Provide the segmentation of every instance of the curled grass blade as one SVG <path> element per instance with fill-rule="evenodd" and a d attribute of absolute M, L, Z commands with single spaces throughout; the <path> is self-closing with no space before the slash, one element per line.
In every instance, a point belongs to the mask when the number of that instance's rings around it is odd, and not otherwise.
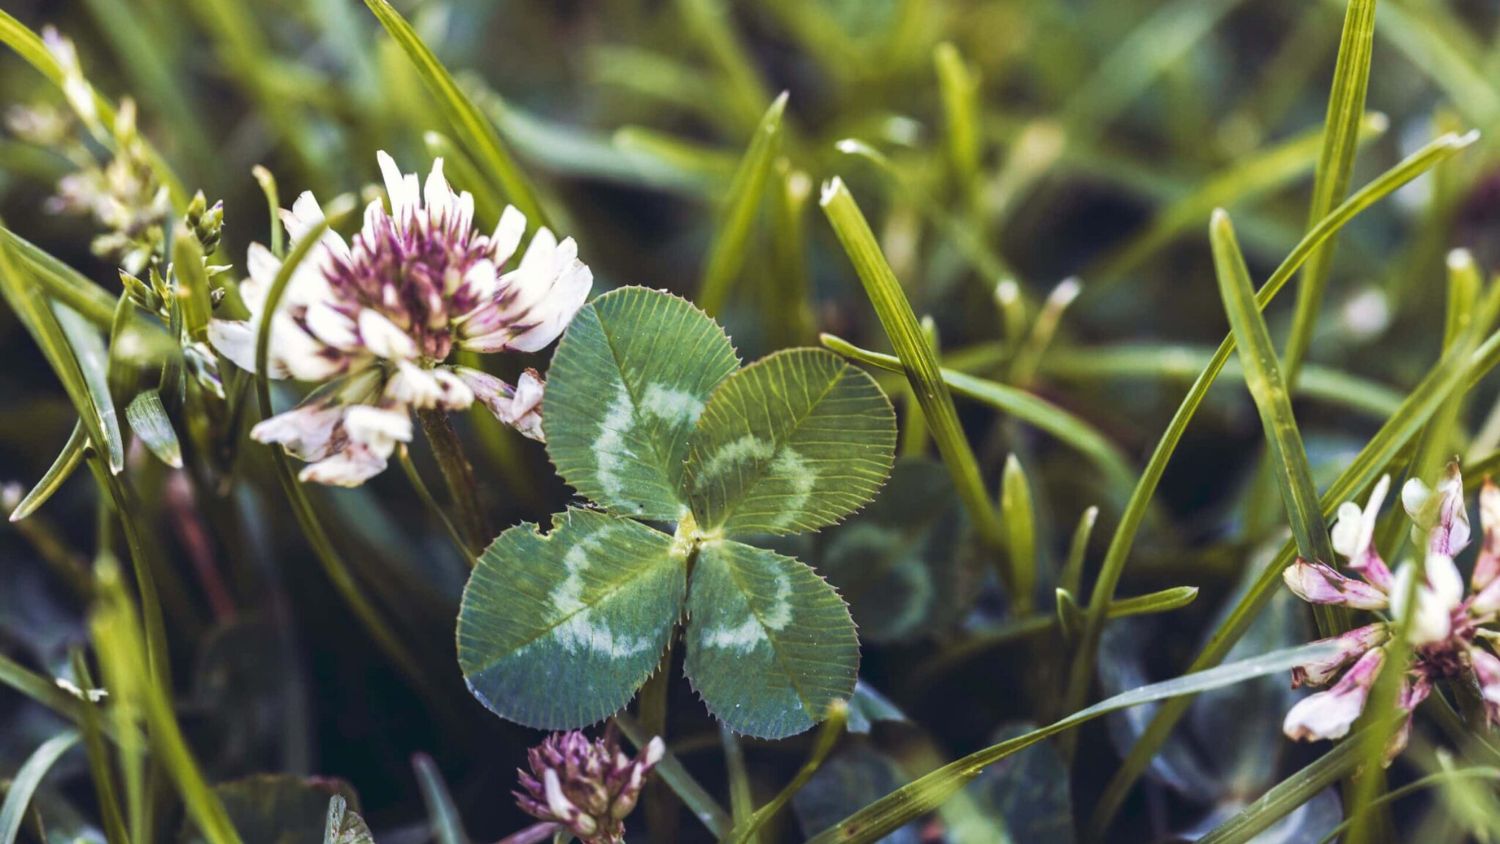
<path fill-rule="evenodd" d="M 431 757 L 419 753 L 413 759 L 413 767 L 417 776 L 423 800 L 427 809 L 430 824 L 436 844 L 468 844 L 468 839 L 463 830 L 461 818 L 440 772 Z"/>
<path fill-rule="evenodd" d="M 21 521 L 36 512 L 69 478 L 87 456 L 90 443 L 82 421 L 76 423 L 62 450 L 44 475 L 25 496 L 8 517 L 11 522 Z"/>

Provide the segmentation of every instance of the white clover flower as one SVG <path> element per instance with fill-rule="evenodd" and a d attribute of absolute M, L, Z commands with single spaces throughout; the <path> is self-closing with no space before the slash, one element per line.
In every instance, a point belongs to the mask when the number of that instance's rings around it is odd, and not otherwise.
<path fill-rule="evenodd" d="M 1453 557 L 1466 547 L 1471 537 L 1460 469 L 1454 462 L 1434 490 L 1414 478 L 1402 488 L 1402 503 L 1413 522 L 1413 540 L 1426 551 L 1421 567 L 1408 560 L 1392 575 L 1374 545 L 1375 523 L 1390 482 L 1382 477 L 1365 508 L 1351 501 L 1342 505 L 1330 533 L 1335 552 L 1348 558 L 1346 567 L 1361 577 L 1348 577 L 1324 562 L 1298 559 L 1282 573 L 1292 592 L 1310 603 L 1340 605 L 1357 610 L 1388 610 L 1393 621 L 1378 621 L 1324 641 L 1338 646 L 1331 656 L 1293 668 L 1292 686 L 1326 684 L 1343 674 L 1331 689 L 1302 699 L 1287 713 L 1283 732 L 1292 739 L 1313 740 L 1342 738 L 1363 709 L 1371 685 L 1385 658 L 1386 644 L 1397 622 L 1405 620 L 1414 658 L 1402 679 L 1398 707 L 1408 715 L 1386 747 L 1387 764 L 1405 747 L 1411 728 L 1411 712 L 1429 695 L 1434 682 L 1452 678 L 1477 682 L 1483 694 L 1489 723 L 1500 723 L 1500 659 L 1476 641 L 1480 636 L 1493 640 L 1497 637 L 1483 627 L 1500 617 L 1500 489 L 1487 482 L 1479 497 L 1483 544 L 1467 589 Z"/>
<path fill-rule="evenodd" d="M 397 443 L 412 439 L 411 409 L 464 410 L 478 399 L 502 421 L 539 440 L 542 379 L 529 370 L 515 387 L 485 373 L 445 363 L 456 347 L 480 352 L 539 351 L 558 337 L 582 305 L 593 283 L 571 237 L 560 242 L 547 228 L 539 229 L 513 269 L 504 269 L 516 254 L 526 227 L 525 215 L 507 206 L 492 234 L 481 234 L 473 227 L 473 197 L 450 188 L 438 158 L 421 190 L 415 174 L 402 174 L 387 153 L 377 155 L 391 207 L 376 199 L 366 208 L 362 229 L 350 242 L 327 230 L 293 274 L 271 323 L 267 376 L 325 384 L 300 407 L 261 422 L 251 432 L 256 440 L 281 443 L 293 454 L 311 463 L 300 474 L 304 481 L 353 486 L 382 471 Z M 226 357 L 244 369 L 254 370 L 254 347 L 267 295 L 282 264 L 264 245 L 251 244 L 241 294 L 252 315 L 245 321 L 215 321 L 210 327 L 210 342 Z M 312 193 L 303 193 L 281 217 L 293 242 L 305 238 L 325 217 Z"/>

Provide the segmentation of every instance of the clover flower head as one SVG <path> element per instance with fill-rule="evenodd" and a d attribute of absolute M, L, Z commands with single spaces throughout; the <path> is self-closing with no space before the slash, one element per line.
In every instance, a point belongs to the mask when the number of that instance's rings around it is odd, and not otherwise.
<path fill-rule="evenodd" d="M 1364 508 L 1353 502 L 1342 504 L 1330 533 L 1335 552 L 1347 558 L 1346 568 L 1359 576 L 1349 577 L 1325 562 L 1298 559 L 1282 573 L 1286 585 L 1305 601 L 1371 611 L 1388 611 L 1393 619 L 1407 619 L 1406 638 L 1414 656 L 1401 688 L 1398 705 L 1408 716 L 1385 750 L 1387 763 L 1404 748 L 1411 729 L 1411 712 L 1429 695 L 1433 684 L 1442 679 L 1472 677 L 1482 690 L 1489 722 L 1500 723 L 1500 659 L 1476 641 L 1500 614 L 1500 489 L 1487 481 L 1478 499 L 1483 540 L 1467 592 L 1454 557 L 1466 548 L 1471 537 L 1460 468 L 1453 462 L 1433 489 L 1414 478 L 1402 488 L 1401 503 L 1413 522 L 1413 539 L 1425 550 L 1422 565 L 1407 561 L 1392 574 L 1374 545 L 1375 523 L 1390 486 L 1388 477 L 1380 480 Z M 1325 640 L 1336 646 L 1330 656 L 1293 668 L 1292 685 L 1333 686 L 1299 701 L 1287 714 L 1283 727 L 1288 738 L 1306 740 L 1342 738 L 1363 709 L 1372 685 L 1386 658 L 1386 649 L 1397 622 L 1378 621 Z"/>
<path fill-rule="evenodd" d="M 378 199 L 367 205 L 361 230 L 350 241 L 326 229 L 292 274 L 277 312 L 265 314 L 266 298 L 283 263 L 265 247 L 253 243 L 247 255 L 248 278 L 240 288 L 251 317 L 243 321 L 214 321 L 209 339 L 223 356 L 253 372 L 255 339 L 262 321 L 271 320 L 267 377 L 322 383 L 322 387 L 298 408 L 258 424 L 251 435 L 259 441 L 280 443 L 309 464 L 301 473 L 302 480 L 353 487 L 383 470 L 396 444 L 411 440 L 411 410 L 463 410 L 478 400 L 500 420 L 539 440 L 543 381 L 529 369 L 514 386 L 478 370 L 446 363 L 456 347 L 480 353 L 539 351 L 557 338 L 581 306 L 593 283 L 590 269 L 578 259 L 576 243 L 570 238 L 560 241 L 545 227 L 538 229 L 512 269 L 504 269 L 517 255 L 527 225 L 524 214 L 508 206 L 490 235 L 475 230 L 473 196 L 453 191 L 444 177 L 442 160 L 436 158 L 423 186 L 415 174 L 403 174 L 384 151 L 378 156 L 390 207 Z M 299 243 L 324 222 L 324 212 L 311 193 L 303 193 L 281 217 L 291 239 Z"/>
<path fill-rule="evenodd" d="M 528 752 L 530 772 L 518 771 L 519 790 L 514 793 L 521 809 L 542 821 L 554 823 L 576 836 L 585 844 L 616 844 L 624 840 L 624 820 L 635 807 L 648 777 L 665 752 L 665 745 L 659 737 L 653 738 L 636 758 L 631 759 L 620 750 L 612 735 L 591 741 L 579 730 L 553 735 Z"/>

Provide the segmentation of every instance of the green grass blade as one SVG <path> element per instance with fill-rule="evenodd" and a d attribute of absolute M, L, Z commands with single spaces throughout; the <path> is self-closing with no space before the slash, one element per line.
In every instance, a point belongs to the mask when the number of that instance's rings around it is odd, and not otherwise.
<path fill-rule="evenodd" d="M 1500 127 L 1500 90 L 1454 41 L 1450 34 L 1437 27 L 1432 19 L 1438 8 L 1409 9 L 1399 3 L 1385 3 L 1377 19 L 1377 32 L 1407 58 L 1413 68 L 1425 74 L 1448 95 L 1447 101 L 1468 120 L 1488 132 Z"/>
<path fill-rule="evenodd" d="M 1331 652 L 1330 644 L 1314 643 L 1272 652 L 1230 664 L 1130 690 L 1069 715 L 1049 725 L 970 754 L 908 784 L 854 813 L 833 827 L 812 837 L 808 844 L 863 844 L 874 841 L 938 807 L 986 768 L 1027 747 L 1109 713 L 1152 702 L 1180 699 L 1261 676 L 1283 672 L 1302 662 Z"/>
<path fill-rule="evenodd" d="M 981 541 L 994 552 L 1004 548 L 1005 530 L 987 490 L 975 455 L 960 426 L 953 400 L 934 353 L 903 291 L 856 202 L 840 179 L 836 178 L 826 185 L 819 202 L 853 265 L 910 382 L 939 451 L 952 476 L 960 496 L 976 526 Z M 1006 584 L 1012 595 L 1015 584 Z"/>
<path fill-rule="evenodd" d="M 1308 221 L 1309 228 L 1326 216 L 1347 194 L 1358 144 L 1371 68 L 1377 0 L 1349 0 L 1344 23 L 1324 125 L 1323 145 L 1317 167 Z M 1331 269 L 1335 238 L 1331 238 L 1309 258 L 1302 274 L 1293 321 L 1284 356 L 1286 383 L 1295 384 L 1310 343 Z"/>
<path fill-rule="evenodd" d="M 1072 596 L 1076 596 L 1081 586 L 1082 574 L 1090 539 L 1098 517 L 1099 509 L 1092 505 L 1083 512 L 1075 529 L 1070 543 L 1068 556 L 1059 576 L 1058 587 L 1065 590 Z"/>
<path fill-rule="evenodd" d="M 1360 760 L 1358 752 L 1366 729 L 1337 743 L 1329 752 L 1273 787 L 1253 803 L 1198 840 L 1201 844 L 1245 844 L 1327 787 L 1353 771 Z"/>
<path fill-rule="evenodd" d="M 1142 615 L 1169 612 L 1190 605 L 1200 593 L 1198 587 L 1180 586 L 1115 601 L 1108 607 L 1107 618 L 1114 619 Z"/>
<path fill-rule="evenodd" d="M 80 741 L 79 732 L 69 729 L 46 741 L 33 752 L 10 782 L 4 802 L 0 806 L 0 844 L 12 844 L 16 841 L 30 801 L 45 776 L 65 753 Z"/>
<path fill-rule="evenodd" d="M 89 398 L 79 412 L 94 415 L 98 431 L 103 436 L 104 456 L 113 475 L 123 471 L 125 462 L 124 443 L 119 417 L 110 391 L 107 374 L 109 355 L 102 336 L 96 327 L 64 305 L 53 303 L 50 309 L 68 346 L 68 352 L 76 364 Z"/>
<path fill-rule="evenodd" d="M 1245 380 L 1258 411 L 1270 453 L 1272 465 L 1300 557 L 1335 564 L 1328 529 L 1321 512 L 1311 470 L 1269 330 L 1256 302 L 1254 286 L 1227 213 L 1221 209 L 1214 212 L 1210 226 L 1210 237 L 1220 292 L 1245 372 Z M 1347 619 L 1325 607 L 1318 613 L 1322 636 L 1343 632 Z"/>
<path fill-rule="evenodd" d="M 463 92 L 450 74 L 400 13 L 386 0 L 366 0 L 366 4 L 396 43 L 405 51 L 452 128 L 455 138 L 462 143 L 473 161 L 495 181 L 509 201 L 525 214 L 531 226 L 551 225 L 535 190 L 508 152 L 495 127 Z"/>
<path fill-rule="evenodd" d="M 104 736 L 104 725 L 102 708 L 97 702 L 85 699 L 79 701 L 80 727 L 95 791 L 96 799 L 100 807 L 107 844 L 129 844 L 129 838 Z M 78 685 L 83 689 L 93 689 L 95 685 L 82 650 L 74 649 L 71 654 L 71 666 Z"/>
<path fill-rule="evenodd" d="M 743 267 L 746 252 L 766 190 L 766 186 L 782 138 L 782 121 L 788 96 L 784 91 L 767 109 L 755 131 L 728 190 L 724 213 L 718 234 L 709 252 L 700 289 L 699 304 L 710 316 L 718 316 L 727 301 L 732 283 Z"/>
<path fill-rule="evenodd" d="M 1340 503 L 1350 500 L 1373 482 L 1426 425 L 1427 421 L 1456 389 L 1461 389 L 1500 363 L 1500 332 L 1473 351 L 1471 345 L 1449 351 L 1347 468 L 1323 494 L 1320 505 L 1325 518 L 1330 518 Z M 1289 544 L 1281 550 L 1211 636 L 1188 670 L 1199 670 L 1219 664 L 1281 583 L 1281 571 L 1294 560 L 1296 546 Z M 1088 830 L 1101 832 L 1118 809 L 1136 778 L 1141 774 L 1187 708 L 1177 703 L 1166 703 L 1157 712 L 1100 797 Z"/>
<path fill-rule="evenodd" d="M 177 292 L 181 305 L 184 330 L 191 341 L 206 342 L 208 325 L 213 315 L 213 306 L 211 302 L 211 285 L 204 264 L 204 255 L 201 244 L 186 226 L 179 224 L 175 230 L 172 243 L 172 270 L 176 280 Z"/>
<path fill-rule="evenodd" d="M 1097 465 L 1110 485 L 1122 492 L 1131 488 L 1134 476 L 1123 453 L 1100 432 L 1085 421 L 1035 395 L 1003 383 L 983 379 L 953 370 L 940 368 L 938 372 L 943 383 L 957 394 L 986 404 L 1051 434 L 1078 451 Z M 833 335 L 823 334 L 820 340 L 825 347 L 852 360 L 894 372 L 905 372 L 901 358 L 863 349 Z"/>
<path fill-rule="evenodd" d="M 1007 555 L 1009 573 L 1006 581 L 1015 585 L 1015 590 L 1010 596 L 1012 610 L 1019 615 L 1029 615 L 1033 608 L 1039 564 L 1037 549 L 1034 507 L 1026 473 L 1013 453 L 1007 459 L 1003 470 L 1001 489 L 1001 516 L 1007 529 Z"/>
<path fill-rule="evenodd" d="M 1475 766 L 1441 771 L 1425 776 L 1389 791 L 1372 800 L 1364 809 L 1366 811 L 1428 788 L 1458 781 L 1472 779 L 1477 780 L 1500 781 L 1500 769 L 1482 766 Z M 1362 816 L 1355 814 L 1344 820 L 1325 834 L 1316 844 L 1327 844 L 1336 840 L 1350 828 Z M 1236 840 L 1227 837 L 1226 841 Z"/>
<path fill-rule="evenodd" d="M 962 195 L 972 197 L 979 190 L 980 138 L 977 116 L 979 81 L 953 44 L 945 42 L 937 46 L 933 54 L 933 62 L 936 70 L 945 121 L 945 137 L 949 162 L 957 187 Z"/>
<path fill-rule="evenodd" d="M 436 844 L 468 844 L 468 839 L 463 830 L 462 822 L 452 798 L 440 772 L 431 757 L 418 753 L 413 759 L 413 766 L 417 776 L 423 800 L 427 809 L 430 824 Z"/>
<path fill-rule="evenodd" d="M 720 69 L 728 96 L 721 94 L 710 99 L 713 108 L 724 113 L 743 127 L 752 126 L 771 98 L 755 67 L 755 63 L 733 30 L 730 5 L 722 0 L 677 0 L 675 5 L 681 18 L 687 25 L 694 39 Z"/>
<path fill-rule="evenodd" d="M 1068 710 L 1085 700 L 1093 674 L 1093 662 L 1103 621 L 1102 610 L 1113 598 L 1114 592 L 1149 506 L 1169 462 L 1199 406 L 1234 351 L 1233 335 L 1224 339 L 1179 406 L 1142 473 L 1113 536 L 1089 600 L 1088 624 L 1075 656 L 1064 701 Z M 1423 147 L 1349 197 L 1305 235 L 1257 293 L 1257 307 L 1262 309 L 1276 296 L 1317 247 L 1359 213 L 1440 162 L 1471 144 L 1477 136 L 1444 135 Z M 1097 811 L 1106 823 L 1118 806 L 1105 799 Z M 1143 767 L 1117 775 L 1132 782 Z M 1117 801 L 1123 799 L 1123 789 L 1118 795 L 1105 795 Z M 1145 746 L 1144 738 L 1135 747 Z"/>
<path fill-rule="evenodd" d="M 16 522 L 26 518 L 38 510 L 68 479 L 86 457 L 89 446 L 88 436 L 81 421 L 76 423 L 61 452 L 40 480 L 33 487 L 10 514 L 9 521 Z"/>
<path fill-rule="evenodd" d="M 112 323 L 117 300 L 114 296 L 70 267 L 7 228 L 0 226 L 0 239 L 31 272 L 36 281 L 50 297 L 68 306 L 101 328 L 108 328 Z"/>
<path fill-rule="evenodd" d="M 753 813 L 744 826 L 738 826 L 729 833 L 728 840 L 737 844 L 747 844 L 754 839 L 759 829 L 787 805 L 818 770 L 845 731 L 848 713 L 847 703 L 837 700 L 829 708 L 827 716 L 820 729 L 808 759 L 794 777 L 775 797 Z"/>
<path fill-rule="evenodd" d="M 373 603 L 365 594 L 334 546 L 302 486 L 295 477 L 284 449 L 279 444 L 271 444 L 271 450 L 277 476 L 301 527 L 330 580 L 372 637 L 392 661 L 418 688 L 430 692 L 430 687 L 418 661 L 395 632 L 388 627 Z M 255 347 L 255 385 L 257 400 L 262 419 L 274 415 L 267 376 L 271 319 L 296 269 L 329 226 L 325 219 L 300 239 L 282 264 L 266 296 Z"/>
<path fill-rule="evenodd" d="M 675 754 L 668 748 L 655 770 L 657 774 L 712 835 L 721 839 L 728 835 L 733 825 L 731 815 L 720 806 L 703 786 L 696 781 Z M 621 713 L 613 717 L 620 730 L 637 750 L 644 748 L 653 736 L 649 733 L 631 716 Z"/>

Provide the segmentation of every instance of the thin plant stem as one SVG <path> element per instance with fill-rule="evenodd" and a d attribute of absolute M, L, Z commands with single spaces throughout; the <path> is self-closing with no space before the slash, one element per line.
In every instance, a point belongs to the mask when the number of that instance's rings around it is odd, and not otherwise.
<path fill-rule="evenodd" d="M 478 501 L 478 487 L 472 465 L 464 453 L 461 441 L 446 412 L 439 409 L 420 409 L 416 414 L 444 478 L 452 504 L 457 512 L 457 524 L 471 555 L 479 553 L 490 534 L 486 519 Z"/>
<path fill-rule="evenodd" d="M 477 559 L 462 535 L 436 500 L 422 478 L 405 445 L 400 445 L 397 450 L 397 458 L 409 481 L 425 505 L 438 519 L 456 548 L 472 569 Z"/>

